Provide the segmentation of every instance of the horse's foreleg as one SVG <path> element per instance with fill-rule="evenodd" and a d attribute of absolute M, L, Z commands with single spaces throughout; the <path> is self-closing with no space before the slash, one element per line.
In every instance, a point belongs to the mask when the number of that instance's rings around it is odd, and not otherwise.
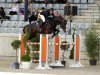
<path fill-rule="evenodd" d="M 52 39 L 55 35 L 55 32 L 52 33 Z"/>
<path fill-rule="evenodd" d="M 59 30 L 57 30 L 56 34 L 60 33 L 59 32 Z"/>

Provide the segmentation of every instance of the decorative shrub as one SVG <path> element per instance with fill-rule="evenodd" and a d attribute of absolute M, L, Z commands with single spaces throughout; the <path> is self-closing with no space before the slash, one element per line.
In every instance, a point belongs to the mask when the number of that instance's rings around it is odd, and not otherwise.
<path fill-rule="evenodd" d="M 85 42 L 86 50 L 88 57 L 92 60 L 96 60 L 98 55 L 99 55 L 99 51 L 100 41 L 99 42 L 100 38 L 99 40 L 99 35 L 93 28 L 91 29 L 90 30 L 86 32 L 85 37 Z"/>

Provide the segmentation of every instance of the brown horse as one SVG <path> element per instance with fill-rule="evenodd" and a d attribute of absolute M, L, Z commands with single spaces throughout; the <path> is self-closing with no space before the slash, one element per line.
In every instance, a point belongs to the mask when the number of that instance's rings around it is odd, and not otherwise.
<path fill-rule="evenodd" d="M 36 37 L 37 34 L 35 33 L 37 32 L 41 34 L 54 34 L 51 36 L 54 36 L 59 33 L 59 29 L 56 28 L 58 25 L 62 28 L 65 33 L 66 31 L 66 27 L 67 21 L 61 16 L 57 17 L 55 17 L 53 21 L 50 21 L 48 20 L 40 26 L 41 31 L 39 30 L 36 24 L 37 23 L 34 23 L 27 25 L 23 28 L 23 32 L 25 35 L 28 31 L 30 35 L 29 40 L 35 37 Z"/>

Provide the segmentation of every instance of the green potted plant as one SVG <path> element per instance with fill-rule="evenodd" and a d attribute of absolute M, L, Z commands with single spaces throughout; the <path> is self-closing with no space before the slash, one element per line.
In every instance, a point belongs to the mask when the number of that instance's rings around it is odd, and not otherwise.
<path fill-rule="evenodd" d="M 21 41 L 19 40 L 15 40 L 11 42 L 11 46 L 12 46 L 15 51 L 16 49 L 16 62 L 14 63 L 15 69 L 19 69 L 19 63 L 17 61 L 17 51 L 21 44 Z"/>
<path fill-rule="evenodd" d="M 67 44 L 67 41 L 62 41 L 61 44 L 60 48 L 62 49 L 60 50 L 63 50 L 62 56 L 62 60 L 61 62 L 65 67 L 66 61 L 64 60 L 65 58 L 65 52 L 69 47 L 70 46 L 65 44 Z"/>
<path fill-rule="evenodd" d="M 96 31 L 94 27 L 91 28 L 91 29 L 86 32 L 85 37 L 85 41 L 84 39 L 85 43 L 87 56 L 91 59 L 89 60 L 90 64 L 91 65 L 96 65 L 97 61 L 97 57 L 99 56 L 99 49 L 98 49 L 100 45 L 99 39 L 99 35 Z"/>
<path fill-rule="evenodd" d="M 28 44 L 25 49 L 26 49 L 26 54 L 25 55 L 21 57 L 22 63 L 22 68 L 25 69 L 30 69 L 31 64 L 30 60 L 31 60 L 30 54 L 30 50 L 28 46 Z"/>

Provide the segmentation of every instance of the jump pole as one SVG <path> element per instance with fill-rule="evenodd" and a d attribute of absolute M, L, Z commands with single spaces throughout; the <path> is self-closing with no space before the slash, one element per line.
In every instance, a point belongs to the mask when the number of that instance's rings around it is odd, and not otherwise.
<path fill-rule="evenodd" d="M 18 53 L 18 63 L 22 62 L 21 61 L 21 48 L 19 48 Z M 21 38 L 22 34 L 19 34 L 19 39 L 21 42 Z"/>
<path fill-rule="evenodd" d="M 40 45 L 39 58 L 39 64 L 37 68 L 35 69 L 45 69 L 42 65 L 42 34 L 40 34 Z"/>
<path fill-rule="evenodd" d="M 77 65 L 77 67 L 85 67 L 81 64 L 80 59 L 81 54 L 80 56 L 81 52 L 80 50 L 81 46 L 81 35 L 76 35 L 76 40 L 79 39 L 78 45 L 79 45 L 78 57 L 78 61 L 77 58 L 76 57 L 76 61 L 77 61 L 79 62 L 75 65 Z M 77 48 L 76 47 L 76 49 L 77 49 Z"/>
<path fill-rule="evenodd" d="M 21 41 L 21 45 L 18 53 L 18 61 L 20 64 L 20 68 L 22 68 L 21 61 L 21 57 L 25 55 L 25 46 L 24 41 L 25 43 L 24 39 L 24 35 L 20 34 L 19 35 L 19 40 Z"/>
<path fill-rule="evenodd" d="M 60 33 L 59 36 L 58 34 L 56 38 L 55 36 L 56 39 L 58 36 L 58 41 L 57 43 L 59 44 L 58 47 L 58 58 L 57 56 L 58 60 L 58 62 L 54 65 L 59 66 L 63 66 L 61 63 L 60 57 L 59 53 L 60 54 L 60 40 L 61 42 L 60 37 Z M 56 50 L 55 49 L 55 51 L 56 51 Z M 56 56 L 56 53 L 55 54 Z M 55 56 L 55 58 L 56 58 L 56 57 Z"/>
<path fill-rule="evenodd" d="M 59 56 L 60 52 L 59 49 L 60 51 L 60 34 L 58 35 L 56 35 L 54 39 L 55 42 L 51 44 L 54 45 L 54 49 L 53 54 L 52 52 L 53 57 L 52 60 L 53 58 L 51 65 L 52 66 L 63 66 L 60 61 L 60 54 Z M 57 60 L 57 63 L 54 61 Z"/>
<path fill-rule="evenodd" d="M 68 67 L 85 67 L 81 64 L 80 59 L 80 48 L 81 44 L 80 46 L 81 40 L 81 39 L 80 35 L 75 35 L 75 44 L 74 57 L 74 62 Z M 75 62 L 78 61 L 78 63 Z"/>
<path fill-rule="evenodd" d="M 51 52 L 53 52 L 52 55 L 53 56 L 51 66 L 56 66 L 55 59 L 58 59 L 58 54 L 59 56 L 58 52 L 56 52 L 58 49 L 59 46 L 55 44 L 59 42 L 58 37 L 60 36 L 56 35 L 54 38 L 54 44 L 53 42 L 51 43 L 53 46 L 54 50 Z M 57 53 L 57 54 L 56 55 L 56 53 Z M 57 50 L 56 50 L 56 49 L 57 49 Z"/>
<path fill-rule="evenodd" d="M 45 37 L 43 34 L 40 34 L 40 45 L 39 58 L 39 64 L 37 68 L 35 69 L 45 69 L 43 70 L 49 69 L 53 69 L 49 67 L 48 62 L 48 35 L 47 33 Z M 42 61 L 45 61 L 46 62 L 43 68 L 42 63 Z M 45 51 L 42 50 L 45 50 L 46 48 L 46 52 L 46 53 L 42 53 L 45 52 Z M 44 46 L 43 44 L 44 42 Z M 43 54 L 44 54 L 44 55 L 43 56 Z"/>
<path fill-rule="evenodd" d="M 46 36 L 46 63 L 44 67 L 46 69 L 53 69 L 49 67 L 48 62 L 48 54 L 49 50 L 48 52 L 48 46 L 49 42 L 48 41 L 48 37 L 49 37 L 47 33 Z"/>

